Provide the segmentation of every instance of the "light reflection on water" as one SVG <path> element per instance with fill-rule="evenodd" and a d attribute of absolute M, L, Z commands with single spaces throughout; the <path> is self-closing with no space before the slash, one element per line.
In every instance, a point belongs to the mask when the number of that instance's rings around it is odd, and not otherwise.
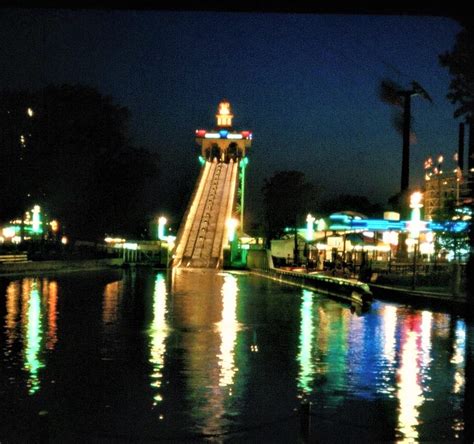
<path fill-rule="evenodd" d="M 162 274 L 157 274 L 155 284 L 153 299 L 153 317 L 149 331 L 151 341 L 150 346 L 150 361 L 152 365 L 153 371 L 151 375 L 151 385 L 155 391 L 154 398 L 154 406 L 163 400 L 160 390 L 162 383 L 163 376 L 162 372 L 166 350 L 166 346 L 165 342 L 168 334 L 168 328 L 166 320 L 167 310 L 167 297 L 166 280 Z"/>
<path fill-rule="evenodd" d="M 42 399 L 46 381 L 59 380 L 55 385 L 55 397 L 66 397 L 70 387 L 61 386 L 61 362 L 77 362 L 69 356 L 75 346 L 57 347 L 63 341 L 70 341 L 83 327 L 86 340 L 79 344 L 87 361 L 81 363 L 104 392 L 99 397 L 112 410 L 100 419 L 107 430 L 121 430 L 125 436 L 132 428 L 154 430 L 154 435 L 188 433 L 203 437 L 220 437 L 250 425 L 267 422 L 277 415 L 291 416 L 302 395 L 312 401 L 314 414 L 323 418 L 313 430 L 323 442 L 328 438 L 331 428 L 341 425 L 374 440 L 384 437 L 398 442 L 461 438 L 464 430 L 463 400 L 466 383 L 466 322 L 462 318 L 429 310 L 421 311 L 393 304 L 375 302 L 370 312 L 360 315 L 351 312 L 349 307 L 305 289 L 283 286 L 254 276 L 225 272 L 174 270 L 172 276 L 162 272 L 125 275 L 107 282 L 91 279 L 87 291 L 79 291 L 60 278 L 25 278 L 7 282 L 3 299 L 0 366 L 8 370 L 9 379 L 0 397 L 15 397 L 22 389 L 30 397 Z M 356 419 L 380 415 L 380 408 L 384 413 L 383 424 Z M 110 382 L 107 373 L 113 363 L 120 386 Z M 86 389 L 84 409 L 94 391 Z M 125 419 L 132 414 L 128 404 L 132 398 L 134 421 Z M 128 377 L 120 376 L 120 362 Z M 21 402 L 16 408 L 29 408 Z M 147 387 L 140 385 L 146 379 Z"/>
<path fill-rule="evenodd" d="M 10 367 L 17 365 L 21 356 L 21 368 L 26 372 L 25 387 L 29 395 L 33 395 L 41 389 L 41 369 L 45 367 L 44 350 L 53 350 L 57 341 L 57 313 L 58 291 L 57 282 L 46 278 L 26 278 L 19 280 L 11 281 L 6 288 L 5 303 L 4 329 L 5 341 L 3 345 L 3 355 L 7 358 L 5 364 Z M 20 354 L 15 356 L 14 354 L 17 349 L 21 350 Z"/>

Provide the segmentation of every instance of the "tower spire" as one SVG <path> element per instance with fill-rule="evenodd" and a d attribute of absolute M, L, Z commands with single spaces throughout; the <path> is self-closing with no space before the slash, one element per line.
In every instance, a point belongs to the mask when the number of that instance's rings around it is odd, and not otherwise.
<path fill-rule="evenodd" d="M 218 127 L 232 127 L 232 120 L 234 116 L 231 112 L 230 103 L 225 99 L 219 103 L 218 108 L 218 113 L 216 114 L 217 124 Z"/>

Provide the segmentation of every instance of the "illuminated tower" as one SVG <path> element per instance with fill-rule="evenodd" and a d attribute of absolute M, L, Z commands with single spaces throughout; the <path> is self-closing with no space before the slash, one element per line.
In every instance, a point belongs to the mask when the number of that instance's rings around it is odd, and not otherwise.
<path fill-rule="evenodd" d="M 234 131 L 232 124 L 233 115 L 229 101 L 224 99 L 219 103 L 216 118 L 216 128 L 212 131 L 201 129 L 196 130 L 196 141 L 201 150 L 201 162 L 211 162 L 215 159 L 219 162 L 227 163 L 232 159 L 239 162 L 239 173 L 237 206 L 236 211 L 240 217 L 240 231 L 243 232 L 244 228 L 244 209 L 245 181 L 246 167 L 248 163 L 247 152 L 251 145 L 252 138 L 252 134 L 249 130 L 239 131 Z"/>

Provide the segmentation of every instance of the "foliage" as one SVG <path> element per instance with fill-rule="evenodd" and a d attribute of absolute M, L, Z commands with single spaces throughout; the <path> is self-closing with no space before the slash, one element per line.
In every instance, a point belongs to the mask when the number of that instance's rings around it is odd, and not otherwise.
<path fill-rule="evenodd" d="M 454 113 L 454 117 L 458 117 L 465 116 L 471 119 L 474 114 L 474 36 L 471 30 L 465 29 L 456 35 L 456 40 L 453 49 L 440 55 L 439 59 L 441 66 L 448 68 L 449 72 L 452 77 L 450 84 L 449 92 L 447 96 L 451 103 L 458 106 Z"/>
<path fill-rule="evenodd" d="M 297 171 L 278 171 L 270 178 L 265 180 L 262 188 L 265 224 L 267 239 L 273 239 L 281 237 L 284 232 L 284 228 L 288 226 L 294 226 L 304 223 L 307 213 L 315 208 L 318 189 L 313 183 L 307 181 L 304 173 Z"/>
<path fill-rule="evenodd" d="M 148 151 L 131 146 L 128 135 L 129 111 L 114 103 L 111 97 L 105 97 L 93 88 L 79 85 L 50 86 L 38 91 L 11 91 L 5 90 L 0 92 L 0 129 L 3 149 L 0 153 L 0 198 L 1 218 L 5 220 L 18 216 L 37 203 L 61 221 L 70 237 L 92 238 L 103 238 L 104 234 L 133 234 L 139 224 L 145 224 L 146 212 L 151 210 L 151 203 L 145 191 L 157 176 L 157 161 Z M 28 107 L 33 111 L 32 115 L 27 114 Z"/>
<path fill-rule="evenodd" d="M 433 215 L 433 221 L 442 223 L 446 228 L 442 231 L 437 233 L 435 239 L 435 249 L 437 252 L 443 249 L 453 252 L 454 259 L 458 260 L 462 259 L 463 253 L 466 254 L 469 250 L 469 240 L 467 231 L 459 231 L 455 229 L 457 223 L 463 214 L 463 208 L 456 207 L 454 199 L 446 202 L 445 206 L 442 208 L 437 210 Z"/>
<path fill-rule="evenodd" d="M 371 203 L 367 197 L 365 196 L 346 194 L 341 194 L 336 197 L 323 201 L 320 208 L 322 212 L 328 215 L 340 211 L 351 211 L 358 212 L 370 217 L 380 217 L 383 211 L 383 207 L 379 204 Z"/>

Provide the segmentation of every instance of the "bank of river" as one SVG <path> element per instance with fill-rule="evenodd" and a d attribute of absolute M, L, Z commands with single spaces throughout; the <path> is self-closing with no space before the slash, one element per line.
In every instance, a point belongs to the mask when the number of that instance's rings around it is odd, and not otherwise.
<path fill-rule="evenodd" d="M 123 262 L 122 258 L 107 258 L 103 259 L 68 260 L 35 261 L 11 262 L 0 263 L 0 276 L 10 276 L 33 275 L 49 273 L 56 273 L 107 269 L 122 266 Z"/>

